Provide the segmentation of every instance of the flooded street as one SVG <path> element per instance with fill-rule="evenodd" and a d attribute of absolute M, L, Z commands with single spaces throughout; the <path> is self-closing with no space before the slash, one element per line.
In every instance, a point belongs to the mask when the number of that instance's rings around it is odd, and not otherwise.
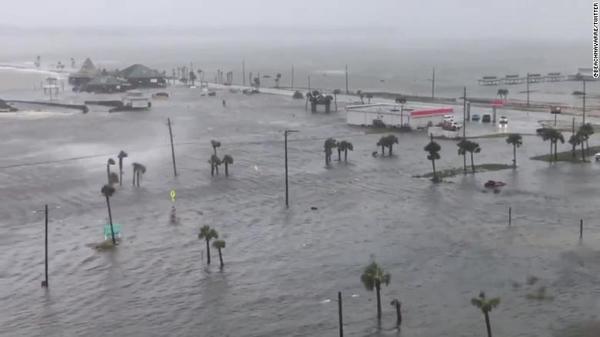
<path fill-rule="evenodd" d="M 0 336 L 337 336 L 337 291 L 343 291 L 346 336 L 481 336 L 485 328 L 482 314 L 469 301 L 482 290 L 503 302 L 490 316 L 495 335 L 504 336 L 559 336 L 560 329 L 600 319 L 600 261 L 599 194 L 600 164 L 550 164 L 528 158 L 547 153 L 549 145 L 536 136 L 526 136 L 517 152 L 519 168 L 450 178 L 438 185 L 412 176 L 429 172 L 431 167 L 423 148 L 429 140 L 424 133 L 401 134 L 392 158 L 371 157 L 381 134 L 345 125 L 345 112 L 327 114 L 304 112 L 304 101 L 276 95 L 246 95 L 217 91 L 217 97 L 201 97 L 195 89 L 169 88 L 170 100 L 156 101 L 150 111 L 110 113 L 95 106 L 89 113 L 33 112 L 0 115 L 0 215 L 0 301 Z M 123 184 L 111 199 L 113 220 L 123 226 L 123 241 L 115 251 L 98 252 L 87 245 L 102 241 L 108 211 L 100 189 L 106 181 L 106 160 L 126 150 Z M 366 291 L 360 281 L 360 274 L 373 257 L 391 276 L 391 285 L 382 289 L 383 312 L 382 329 L 378 331 L 374 293 Z M 206 264 L 205 243 L 197 238 L 200 226 L 213 226 L 227 243 L 223 253 L 225 268 Z M 482 150 L 475 163 L 512 163 L 512 147 L 502 138 L 478 138 Z M 323 141 L 329 137 L 354 143 L 347 163 L 334 161 L 328 169 L 324 164 Z M 222 142 L 218 155 L 229 154 L 235 159 L 229 176 L 210 177 L 211 138 Z M 511 132 L 534 133 L 538 120 L 548 119 L 547 114 L 508 111 Z M 38 288 L 43 276 L 43 211 L 44 203 L 50 207 L 49 290 Z M 284 209 L 283 129 L 300 130 L 289 137 L 290 209 Z M 454 141 L 441 140 L 441 169 L 463 166 Z M 393 328 L 395 313 L 389 302 L 396 297 L 402 301 L 404 320 L 400 335 Z M 172 120 L 179 177 L 173 178 L 167 119 Z M 131 165 L 135 161 L 148 167 L 138 188 L 132 186 Z M 499 194 L 484 190 L 483 183 L 491 178 L 508 183 Z M 171 190 L 177 190 L 176 209 L 179 224 L 170 224 Z M 542 285 L 552 300 L 527 299 Z M 476 125 L 469 132 L 493 133 L 492 126 Z M 585 218 L 584 239 L 579 241 L 579 218 Z M 507 227 L 509 206 L 513 211 L 512 227 Z M 529 286 L 526 281 L 533 275 L 540 280 Z M 92 96 L 81 95 L 71 99 L 80 102 Z M 558 147 L 568 151 L 568 143 Z"/>

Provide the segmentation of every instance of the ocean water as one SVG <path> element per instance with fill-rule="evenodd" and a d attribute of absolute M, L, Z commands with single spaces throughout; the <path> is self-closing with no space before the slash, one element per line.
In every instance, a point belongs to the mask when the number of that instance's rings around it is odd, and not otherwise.
<path fill-rule="evenodd" d="M 0 268 L 0 335 L 5 336 L 199 336 L 337 336 L 337 291 L 343 291 L 346 336 L 482 336 L 485 328 L 483 316 L 469 301 L 482 290 L 503 300 L 491 317 L 496 336 L 582 336 L 581 328 L 593 337 L 600 307 L 600 261 L 597 216 L 599 165 L 550 164 L 528 160 L 530 156 L 547 153 L 547 143 L 528 135 L 518 153 L 519 169 L 460 176 L 438 185 L 413 177 L 431 170 L 422 147 L 428 142 L 425 134 L 400 134 L 393 158 L 372 158 L 379 135 L 346 125 L 343 112 L 327 115 L 305 113 L 304 102 L 278 95 L 242 95 L 219 90 L 216 97 L 201 97 L 198 90 L 171 86 L 169 101 L 154 101 L 150 112 L 107 113 L 105 108 L 94 107 L 86 114 L 27 107 L 26 114 L 0 114 Z M 124 241 L 115 251 L 99 252 L 87 246 L 101 241 L 108 211 L 100 189 L 106 179 L 106 161 L 122 150 L 128 151 L 123 184 L 111 199 L 113 220 L 123 225 Z M 360 282 L 361 271 L 373 258 L 391 274 L 391 284 L 382 290 L 384 315 L 381 327 L 376 324 L 374 294 L 365 290 Z M 4 86 L 0 97 L 42 97 L 32 86 L 40 75 L 7 70 L 0 73 Z M 225 269 L 205 265 L 205 244 L 196 237 L 202 224 L 213 226 L 227 243 L 224 253 Z M 501 138 L 479 139 L 483 151 L 475 157 L 478 163 L 510 163 L 513 149 Z M 349 139 L 356 149 L 349 153 L 349 162 L 324 167 L 322 145 L 324 138 Z M 235 158 L 230 177 L 210 177 L 211 138 L 223 142 L 218 155 L 230 154 Z M 47 203 L 50 209 L 50 289 L 39 288 L 43 275 L 43 214 L 38 212 Z M 547 114 L 505 111 L 511 122 L 508 132 L 533 130 Z M 283 129 L 299 129 L 289 138 L 290 208 L 286 210 L 283 199 Z M 462 166 L 453 141 L 443 141 L 439 169 Z M 166 118 L 172 119 L 179 177 L 173 176 Z M 395 297 L 403 302 L 404 321 L 401 333 L 394 330 L 395 313 L 388 303 Z M 135 161 L 148 167 L 140 188 L 131 187 L 131 165 Z M 116 96 L 66 93 L 60 98 L 71 103 Z M 492 193 L 481 187 L 489 178 L 508 182 L 500 194 Z M 525 298 L 543 285 L 553 300 L 538 301 Z M 170 190 L 175 189 L 178 224 L 170 224 Z M 307 70 L 339 70 L 333 63 L 308 66 Z M 586 220 L 584 241 L 578 241 L 580 217 Z M 152 55 L 140 55 L 141 61 L 160 67 L 162 59 L 152 62 Z M 132 55 L 113 63 L 117 66 L 138 60 Z M 475 125 L 472 130 L 494 132 L 493 126 Z M 513 226 L 507 227 L 507 209 L 513 210 Z M 536 285 L 526 285 L 528 275 L 540 278 Z M 27 59 L 18 55 L 5 62 L 22 63 Z"/>

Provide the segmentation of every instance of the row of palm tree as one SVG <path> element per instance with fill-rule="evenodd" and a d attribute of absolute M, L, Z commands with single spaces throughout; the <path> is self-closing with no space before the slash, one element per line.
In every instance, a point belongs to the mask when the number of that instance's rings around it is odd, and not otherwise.
<path fill-rule="evenodd" d="M 385 157 L 385 153 L 384 151 L 387 146 L 388 150 L 388 156 L 392 157 L 393 153 L 393 146 L 394 144 L 398 144 L 398 139 L 395 135 L 389 134 L 391 135 L 384 136 L 380 138 L 376 144 L 379 147 L 381 147 L 381 155 Z"/>
<path fill-rule="evenodd" d="M 464 138 L 457 143 L 458 149 L 458 154 L 463 156 L 464 160 L 464 173 L 467 174 L 466 156 L 467 152 L 470 154 L 472 173 L 475 173 L 474 157 L 474 153 L 478 153 L 482 151 L 478 143 L 473 141 L 468 140 Z"/>
<path fill-rule="evenodd" d="M 382 309 L 381 304 L 381 287 L 384 285 L 389 286 L 391 279 L 391 275 L 383 270 L 374 260 L 364 269 L 361 275 L 361 281 L 367 291 L 376 291 L 377 315 L 377 319 L 381 320 Z M 471 304 L 481 310 L 484 315 L 488 337 L 492 337 L 491 325 L 489 315 L 490 312 L 500 304 L 500 298 L 487 298 L 484 292 L 480 292 L 479 296 L 471 299 Z M 399 327 L 401 323 L 401 302 L 397 299 L 393 299 L 390 304 L 395 307 L 397 320 L 396 326 Z M 435 143 L 432 139 L 430 144 Z M 438 153 L 434 151 L 433 153 Z"/>
<path fill-rule="evenodd" d="M 341 141 L 337 141 L 333 138 L 327 138 L 324 142 L 325 163 L 327 167 L 331 162 L 331 158 L 334 148 L 336 148 L 338 152 L 338 161 L 341 161 L 341 153 L 344 152 L 344 161 L 347 162 L 347 155 L 348 151 L 353 151 L 354 148 L 351 142 L 345 140 Z"/>
<path fill-rule="evenodd" d="M 536 130 L 537 135 L 541 137 L 545 141 L 550 141 L 550 152 L 551 160 L 557 161 L 558 159 L 557 146 L 558 142 L 564 143 L 565 141 L 564 137 L 561 131 L 553 128 L 544 127 Z"/>
<path fill-rule="evenodd" d="M 232 156 L 228 154 L 224 155 L 222 159 L 217 156 L 217 150 L 221 145 L 220 141 L 211 140 L 211 145 L 213 149 L 213 153 L 210 158 L 208 162 L 211 166 L 211 176 L 219 175 L 219 167 L 222 163 L 225 167 L 225 175 L 228 176 L 229 174 L 228 169 L 229 165 L 232 165 L 234 161 Z"/>
<path fill-rule="evenodd" d="M 224 240 L 218 240 L 219 235 L 217 231 L 209 226 L 205 224 L 200 230 L 198 237 L 200 239 L 204 239 L 206 243 L 207 257 L 207 264 L 211 265 L 210 246 L 210 241 L 215 239 L 212 244 L 213 248 L 216 248 L 218 251 L 220 263 L 220 268 L 224 268 L 224 264 L 222 256 L 222 249 L 225 249 L 226 244 Z"/>

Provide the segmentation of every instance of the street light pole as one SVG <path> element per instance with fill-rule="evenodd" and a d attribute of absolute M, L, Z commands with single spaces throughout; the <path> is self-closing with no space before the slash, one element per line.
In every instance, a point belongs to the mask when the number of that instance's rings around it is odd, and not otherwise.
<path fill-rule="evenodd" d="M 289 195 L 288 176 L 288 150 L 287 146 L 288 140 L 288 135 L 289 133 L 298 132 L 297 130 L 287 130 L 287 128 L 284 132 L 284 136 L 285 156 L 285 198 L 286 208 L 289 208 Z"/>
<path fill-rule="evenodd" d="M 586 122 L 586 82 L 587 81 L 583 80 L 583 89 L 582 102 L 583 117 L 582 120 L 584 125 Z"/>
<path fill-rule="evenodd" d="M 339 292 L 338 293 L 338 305 L 339 323 L 339 333 L 340 337 L 343 337 L 343 325 L 342 306 L 342 295 L 341 291 Z"/>

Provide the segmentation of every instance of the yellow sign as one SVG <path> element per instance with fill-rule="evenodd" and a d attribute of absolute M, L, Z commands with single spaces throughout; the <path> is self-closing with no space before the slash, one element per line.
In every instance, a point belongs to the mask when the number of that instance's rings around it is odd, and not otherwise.
<path fill-rule="evenodd" d="M 170 195 L 172 202 L 175 202 L 176 195 L 176 191 L 175 190 L 171 190 Z"/>

